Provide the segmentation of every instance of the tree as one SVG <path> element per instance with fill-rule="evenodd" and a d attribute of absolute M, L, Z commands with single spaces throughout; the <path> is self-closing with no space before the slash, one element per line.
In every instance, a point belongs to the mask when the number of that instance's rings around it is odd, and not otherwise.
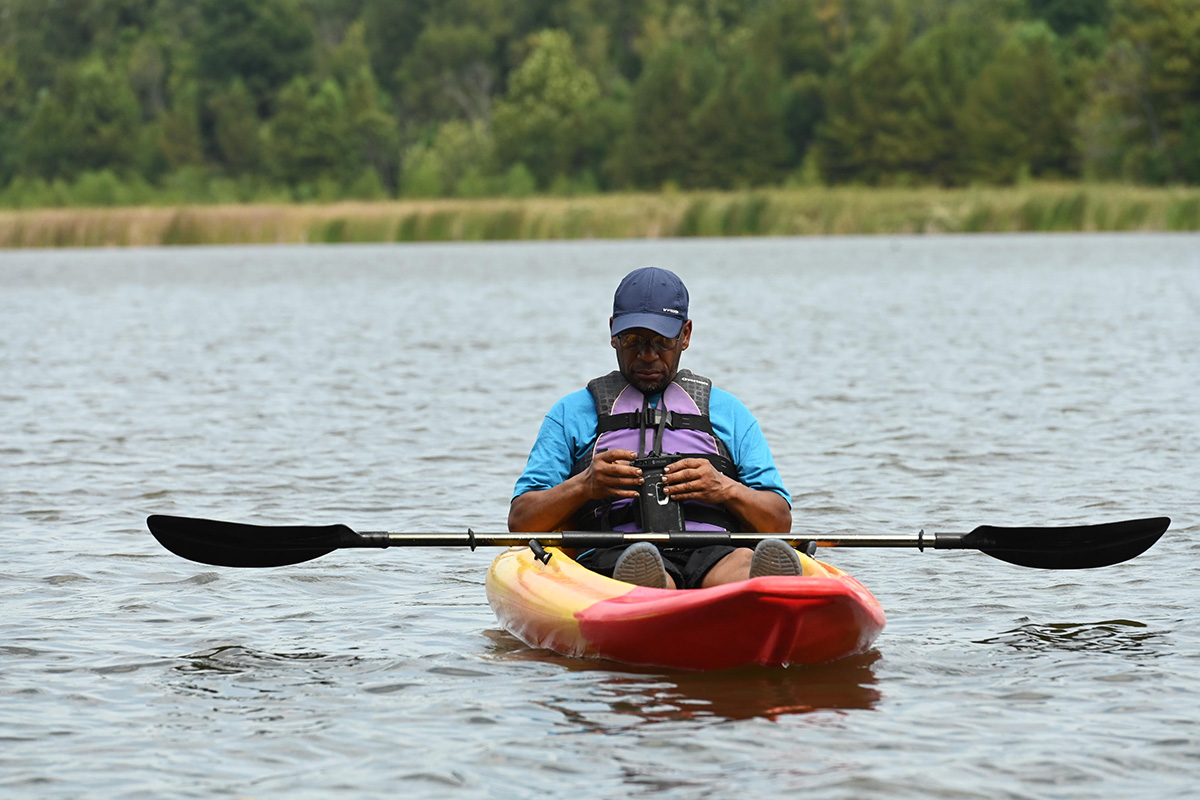
<path fill-rule="evenodd" d="M 974 83 L 962 112 L 962 127 L 969 177 L 993 183 L 1011 182 L 1024 172 L 1035 177 L 1063 177 L 1077 173 L 1071 137 L 1075 109 L 1070 105 L 1053 48 L 1055 37 L 1048 27 L 1035 23 L 1015 31 Z"/>
<path fill-rule="evenodd" d="M 412 54 L 405 60 L 400 70 L 406 108 L 418 110 L 421 117 L 434 120 L 458 119 L 490 121 L 493 89 L 498 83 L 496 72 L 492 65 L 496 44 L 485 31 L 473 24 L 433 24 L 424 28 L 416 40 Z"/>
<path fill-rule="evenodd" d="M 93 0 L 63 0 L 51 3 L 44 0 L 7 0 L 0 9 L 0 40 L 7 46 L 26 79 L 28 86 L 34 91 L 51 86 L 65 63 L 82 60 L 90 53 L 94 45 L 94 32 L 92 14 Z"/>
<path fill-rule="evenodd" d="M 843 44 L 844 31 L 834 15 L 817 3 L 806 0 L 781 0 L 755 9 L 747 22 L 753 52 L 775 63 L 781 79 L 782 126 L 789 146 L 789 165 L 793 166 L 802 159 L 814 142 L 816 127 L 825 114 L 824 83 Z"/>
<path fill-rule="evenodd" d="M 1031 14 L 1036 18 L 1044 20 L 1058 36 L 1067 36 L 1081 27 L 1101 27 L 1107 25 L 1111 16 L 1110 0 L 1026 0 Z"/>
<path fill-rule="evenodd" d="M 346 145 L 359 151 L 362 160 L 373 168 L 386 190 L 392 193 L 396 192 L 400 157 L 400 138 L 396 118 L 388 111 L 386 99 L 379 87 L 369 64 L 364 63 L 355 74 L 347 78 L 346 95 L 352 140 Z"/>
<path fill-rule="evenodd" d="M 905 88 L 913 78 L 903 57 L 910 31 L 908 18 L 899 16 L 871 48 L 849 53 L 830 76 L 826 86 L 826 118 L 817 129 L 818 162 L 825 178 L 831 182 L 862 182 L 877 184 L 912 171 L 914 164 L 909 152 L 912 143 L 905 135 L 913 108 L 905 97 Z"/>
<path fill-rule="evenodd" d="M 345 95 L 332 79 L 314 87 L 306 78 L 296 78 L 280 91 L 277 103 L 278 110 L 267 128 L 267 150 L 276 177 L 294 187 L 324 179 L 343 186 L 357 176 L 362 164 L 361 153 L 348 150 L 346 144 L 350 139 L 350 124 Z"/>
<path fill-rule="evenodd" d="M 972 121 L 972 113 L 963 111 L 971 88 L 987 65 L 991 64 L 1002 40 L 1004 27 L 1002 21 L 992 14 L 989 7 L 969 5 L 954 8 L 947 18 L 922 34 L 908 46 L 902 56 L 908 81 L 901 91 L 901 99 L 910 111 L 905 117 L 906 127 L 897 133 L 907 140 L 905 169 L 920 180 L 945 185 L 961 184 L 968 180 L 965 160 L 969 154 L 964 144 L 964 127 Z"/>
<path fill-rule="evenodd" d="M 682 186 L 694 186 L 692 169 L 697 160 L 699 143 L 693 123 L 695 110 L 701 107 L 722 78 L 716 54 L 710 48 L 690 46 L 679 40 L 668 41 L 648 55 L 645 68 L 633 88 L 630 103 L 630 123 L 622 146 L 621 173 L 626 180 L 638 186 L 656 188 L 669 181 Z"/>
<path fill-rule="evenodd" d="M 0 48 L 0 185 L 8 181 L 15 172 L 17 165 L 14 156 L 18 146 L 17 138 L 21 121 L 25 114 L 26 89 L 24 79 L 15 62 L 4 50 Z"/>
<path fill-rule="evenodd" d="M 224 87 L 239 79 L 245 86 L 262 111 L 279 88 L 297 76 L 306 75 L 313 67 L 313 40 L 311 31 L 298 0 L 198 0 L 200 23 L 195 42 L 197 74 L 209 86 Z"/>
<path fill-rule="evenodd" d="M 693 158 L 682 181 L 684 185 L 708 188 L 727 188 L 762 185 L 778 181 L 782 168 L 790 155 L 784 127 L 784 93 L 778 70 L 772 60 L 751 50 L 747 39 L 730 43 L 715 83 L 701 103 L 690 115 L 694 141 Z"/>
<path fill-rule="evenodd" d="M 406 195 L 415 197 L 452 195 L 475 196 L 488 193 L 486 174 L 494 169 L 494 144 L 491 132 L 482 121 L 470 123 L 459 120 L 451 120 L 440 125 L 432 143 L 428 145 L 417 145 L 409 149 L 404 160 L 403 190 Z"/>
<path fill-rule="evenodd" d="M 400 67 L 411 52 L 424 26 L 424 18 L 436 4 L 434 0 L 364 0 L 362 15 L 365 27 L 366 41 L 371 53 L 371 65 L 374 73 L 379 79 L 384 90 L 393 95 L 400 93 Z"/>
<path fill-rule="evenodd" d="M 204 142 L 202 134 L 197 84 L 188 82 L 175 92 L 171 106 L 159 118 L 160 132 L 158 146 L 169 168 L 176 170 L 184 167 L 201 165 L 204 161 Z"/>
<path fill-rule="evenodd" d="M 261 125 L 256 112 L 256 101 L 242 79 L 235 78 L 228 86 L 210 96 L 208 104 L 212 125 L 212 137 L 217 156 L 228 173 L 235 176 L 252 175 L 261 171 L 264 160 L 260 129 Z"/>
<path fill-rule="evenodd" d="M 599 98 L 599 88 L 595 77 L 577 62 L 570 39 L 564 32 L 550 30 L 533 35 L 531 53 L 510 77 L 508 93 L 494 105 L 493 124 L 497 156 L 502 164 L 523 163 L 532 172 L 540 186 L 545 188 L 558 176 L 571 176 L 588 165 L 588 155 L 595 142 L 595 134 L 589 123 L 590 113 Z"/>
<path fill-rule="evenodd" d="M 1080 118 L 1087 172 L 1103 177 L 1124 177 L 1158 183 L 1183 180 L 1200 183 L 1200 64 L 1200 6 L 1193 0 L 1127 0 L 1114 18 L 1111 43 L 1095 75 L 1090 91 L 1089 104 Z"/>
<path fill-rule="evenodd" d="M 41 92 L 30 117 L 19 136 L 20 168 L 22 172 L 47 178 L 73 178 L 83 171 L 108 169 L 123 173 L 136 162 L 140 123 L 139 107 L 125 74 L 95 57 L 77 65 L 68 65 L 61 68 L 52 90 Z"/>

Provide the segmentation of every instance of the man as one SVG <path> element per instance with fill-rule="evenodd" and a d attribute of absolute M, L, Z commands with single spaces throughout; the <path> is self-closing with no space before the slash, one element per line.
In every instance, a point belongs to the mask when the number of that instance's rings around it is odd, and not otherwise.
<path fill-rule="evenodd" d="M 790 500 L 756 419 L 737 398 L 678 366 L 683 351 L 689 347 L 693 324 L 688 317 L 688 291 L 680 279 L 668 270 L 651 267 L 631 271 L 617 287 L 610 324 L 611 343 L 620 369 L 561 399 L 547 414 L 514 493 L 507 524 L 512 532 L 546 532 L 556 530 L 735 530 L 785 534 L 791 527 Z M 708 587 L 768 574 L 800 574 L 797 553 L 780 539 L 766 539 L 754 550 L 724 546 L 661 550 L 649 543 L 587 551 L 576 556 L 581 565 L 621 580 L 661 588 Z M 664 523 L 658 514 L 675 515 Z"/>

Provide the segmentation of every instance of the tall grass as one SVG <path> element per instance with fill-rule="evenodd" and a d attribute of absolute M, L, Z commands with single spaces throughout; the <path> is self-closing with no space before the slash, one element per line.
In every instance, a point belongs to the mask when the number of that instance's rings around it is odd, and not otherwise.
<path fill-rule="evenodd" d="M 601 195 L 590 197 L 370 202 L 311 205 L 283 204 L 21 210 L 0 212 L 0 247 L 139 246 L 174 245 L 652 238 L 686 236 L 751 236 L 1052 231 L 1200 231 L 1200 188 L 1158 188 L 1087 184 L 1030 184 L 1012 188 L 930 189 L 815 188 L 719 192 Z"/>

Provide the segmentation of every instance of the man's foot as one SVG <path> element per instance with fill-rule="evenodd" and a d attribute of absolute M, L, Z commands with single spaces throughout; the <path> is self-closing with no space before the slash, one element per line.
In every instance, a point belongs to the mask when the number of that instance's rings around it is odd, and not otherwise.
<path fill-rule="evenodd" d="M 615 565 L 613 576 L 616 580 L 652 588 L 667 589 L 667 576 L 660 553 L 655 545 L 648 542 L 639 542 L 627 548 L 621 555 Z"/>
<path fill-rule="evenodd" d="M 764 539 L 756 546 L 752 560 L 749 574 L 750 578 L 772 575 L 793 576 L 801 575 L 803 570 L 797 552 L 782 539 Z"/>

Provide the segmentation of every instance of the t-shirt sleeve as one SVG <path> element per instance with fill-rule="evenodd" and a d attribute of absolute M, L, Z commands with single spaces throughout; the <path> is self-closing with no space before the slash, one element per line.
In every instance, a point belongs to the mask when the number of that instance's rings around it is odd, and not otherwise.
<path fill-rule="evenodd" d="M 527 492 L 553 488 L 567 479 L 574 464 L 592 444 L 596 436 L 597 417 L 590 393 L 585 389 L 562 398 L 546 414 L 530 452 L 525 469 L 516 482 L 513 499 Z"/>
<path fill-rule="evenodd" d="M 741 481 L 755 490 L 774 490 L 791 505 L 790 494 L 784 486 L 769 446 L 757 420 L 740 400 L 728 392 L 714 386 L 710 398 L 710 416 L 716 433 L 729 447 Z"/>

